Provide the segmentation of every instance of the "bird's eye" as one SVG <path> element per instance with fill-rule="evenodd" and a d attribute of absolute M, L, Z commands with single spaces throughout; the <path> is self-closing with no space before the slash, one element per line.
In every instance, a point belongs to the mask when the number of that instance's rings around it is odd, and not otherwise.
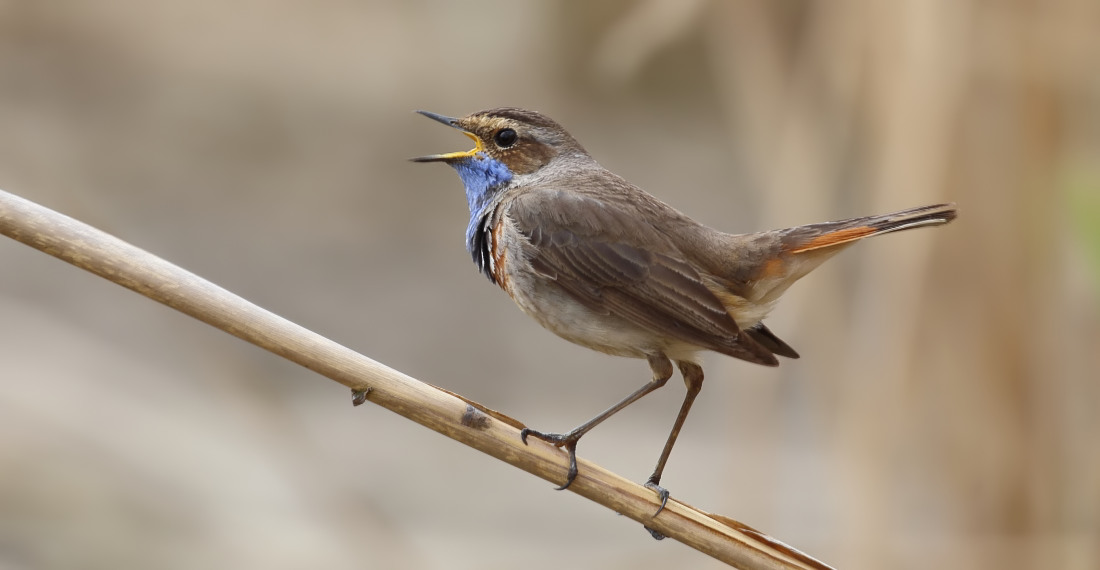
<path fill-rule="evenodd" d="M 516 142 L 518 138 L 516 131 L 510 128 L 505 128 L 497 132 L 494 136 L 494 143 L 501 148 L 507 148 L 513 146 Z"/>

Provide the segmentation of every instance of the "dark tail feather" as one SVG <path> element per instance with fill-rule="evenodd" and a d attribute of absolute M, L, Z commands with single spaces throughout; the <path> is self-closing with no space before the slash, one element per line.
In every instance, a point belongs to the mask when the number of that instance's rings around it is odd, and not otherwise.
<path fill-rule="evenodd" d="M 846 244 L 864 238 L 887 233 L 922 227 L 946 224 L 957 217 L 957 209 L 954 203 L 946 203 L 915 208 L 884 215 L 864 217 L 810 225 L 792 229 L 785 240 L 792 245 L 788 252 L 795 254 Z"/>
<path fill-rule="evenodd" d="M 791 347 L 779 338 L 762 323 L 759 323 L 743 331 L 768 350 L 777 355 L 795 359 L 799 358 L 799 354 Z"/>

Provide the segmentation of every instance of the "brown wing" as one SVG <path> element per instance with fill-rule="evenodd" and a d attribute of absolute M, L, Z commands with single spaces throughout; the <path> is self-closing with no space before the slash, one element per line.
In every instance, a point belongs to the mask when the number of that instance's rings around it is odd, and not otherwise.
<path fill-rule="evenodd" d="M 621 202 L 611 205 L 584 195 L 554 190 L 529 190 L 515 197 L 508 206 L 507 215 L 531 244 L 526 253 L 534 270 L 550 279 L 579 302 L 593 310 L 621 317 L 643 328 L 741 359 L 767 365 L 776 365 L 777 361 L 768 349 L 741 332 L 719 299 L 705 286 L 702 278 L 664 235 L 654 229 L 640 212 L 633 212 Z"/>

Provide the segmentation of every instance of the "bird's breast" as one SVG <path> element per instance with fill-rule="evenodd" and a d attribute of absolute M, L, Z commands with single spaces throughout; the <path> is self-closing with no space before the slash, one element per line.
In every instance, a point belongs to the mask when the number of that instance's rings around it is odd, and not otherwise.
<path fill-rule="evenodd" d="M 674 339 L 666 334 L 645 329 L 609 311 L 596 310 L 579 301 L 559 285 L 556 278 L 537 271 L 530 261 L 532 244 L 506 214 L 495 218 L 488 235 L 489 269 L 494 280 L 512 299 L 518 307 L 545 328 L 569 341 L 588 348 L 613 355 L 642 358 L 653 352 L 660 352 L 680 360 L 693 360 L 700 347 Z"/>

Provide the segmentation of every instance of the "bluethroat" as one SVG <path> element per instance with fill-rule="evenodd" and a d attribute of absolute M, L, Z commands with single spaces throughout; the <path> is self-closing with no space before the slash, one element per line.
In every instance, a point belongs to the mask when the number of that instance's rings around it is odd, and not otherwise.
<path fill-rule="evenodd" d="M 765 366 L 778 366 L 777 356 L 798 358 L 798 353 L 761 323 L 788 287 L 827 259 L 861 239 L 897 231 L 944 224 L 956 218 L 955 204 L 937 204 L 887 214 L 746 234 L 723 233 L 700 224 L 599 165 L 563 127 L 541 113 L 515 108 L 496 108 L 456 119 L 425 111 L 417 112 L 461 131 L 475 142 L 472 150 L 413 158 L 417 162 L 442 162 L 454 167 L 464 184 L 471 216 L 466 231 L 466 245 L 478 270 L 507 293 L 523 311 L 552 332 L 569 341 L 607 354 L 647 359 L 653 376 L 646 384 L 600 414 L 564 434 L 522 430 L 523 441 L 532 436 L 567 450 L 570 464 L 563 490 L 577 476 L 576 449 L 579 439 L 609 417 L 663 385 L 672 377 L 675 361 L 688 389 L 654 471 L 645 485 L 657 492 L 663 509 L 670 494 L 659 485 L 664 467 L 704 378 L 697 354 L 706 349 Z"/>

